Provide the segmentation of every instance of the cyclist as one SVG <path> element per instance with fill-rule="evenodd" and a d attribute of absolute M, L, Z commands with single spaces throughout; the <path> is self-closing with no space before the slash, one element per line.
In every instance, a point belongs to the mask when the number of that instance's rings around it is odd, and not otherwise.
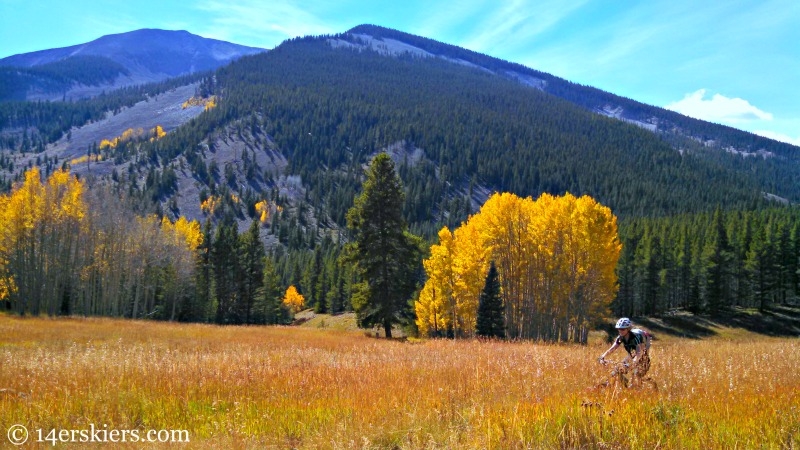
<path fill-rule="evenodd" d="M 634 328 L 629 318 L 620 318 L 617 322 L 615 327 L 618 331 L 619 335 L 610 348 L 599 357 L 599 363 L 606 364 L 605 357 L 623 345 L 628 354 L 622 364 L 622 370 L 626 372 L 629 367 L 633 367 L 635 377 L 640 379 L 649 371 L 650 365 L 649 351 L 652 335 L 644 329 Z"/>

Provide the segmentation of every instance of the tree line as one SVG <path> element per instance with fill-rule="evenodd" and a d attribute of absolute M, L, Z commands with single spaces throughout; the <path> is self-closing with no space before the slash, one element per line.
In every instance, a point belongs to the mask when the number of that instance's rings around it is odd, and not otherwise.
<path fill-rule="evenodd" d="M 463 337 L 479 335 L 585 342 L 589 329 L 612 310 L 617 315 L 657 315 L 679 308 L 715 314 L 733 306 L 767 308 L 775 304 L 795 304 L 800 286 L 800 211 L 796 208 L 775 208 L 750 211 L 730 211 L 622 221 L 617 235 L 617 221 L 610 209 L 587 197 L 541 195 L 536 201 L 511 194 L 494 194 L 475 215 L 453 230 L 442 228 L 430 248 L 410 232 L 402 214 L 405 191 L 391 159 L 383 153 L 373 160 L 362 189 L 348 215 L 347 238 L 317 230 L 317 239 L 299 240 L 291 251 L 281 244 L 268 252 L 262 241 L 272 220 L 279 220 L 282 212 L 265 221 L 254 218 L 245 232 L 239 233 L 240 223 L 226 216 L 217 224 L 134 215 L 118 201 L 125 195 L 108 188 L 86 189 L 85 183 L 59 169 L 44 181 L 35 167 L 11 193 L 0 196 L 0 301 L 18 314 L 90 315 L 239 324 L 286 324 L 301 305 L 325 314 L 354 310 L 362 327 L 381 326 L 389 337 L 395 324 L 416 325 L 421 335 Z"/>
<path fill-rule="evenodd" d="M 620 228 L 620 235 L 624 244 L 617 271 L 619 275 L 619 292 L 613 306 L 614 311 L 619 315 L 658 315 L 674 309 L 686 309 L 696 312 L 717 313 L 733 306 L 755 307 L 766 311 L 771 305 L 796 303 L 800 293 L 800 210 L 796 206 L 748 211 L 729 211 L 718 209 L 714 212 L 655 219 L 638 218 L 625 221 Z"/>
<path fill-rule="evenodd" d="M 262 241 L 268 225 L 255 218 L 245 233 L 238 233 L 239 224 L 228 215 L 214 227 L 208 219 L 204 225 L 180 217 L 174 221 L 154 215 L 136 216 L 128 206 L 125 193 L 103 186 L 87 189 L 86 184 L 64 170 L 57 170 L 44 181 L 38 167 L 25 172 L 25 179 L 8 194 L 0 195 L 0 299 L 6 308 L 22 315 L 96 315 L 131 318 L 210 322 L 225 324 L 279 324 L 292 320 L 287 305 L 282 304 L 286 286 L 302 288 L 306 305 L 320 312 L 340 312 L 350 308 L 351 274 L 339 263 L 340 247 L 329 238 L 314 246 L 288 255 L 280 249 L 268 254 Z"/>

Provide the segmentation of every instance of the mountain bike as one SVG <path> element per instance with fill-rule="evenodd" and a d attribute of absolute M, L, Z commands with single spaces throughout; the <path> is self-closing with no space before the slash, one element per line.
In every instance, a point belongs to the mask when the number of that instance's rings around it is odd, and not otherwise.
<path fill-rule="evenodd" d="M 641 388 L 645 386 L 649 386 L 657 391 L 657 384 L 653 378 L 646 376 L 650 365 L 649 356 L 648 358 L 638 364 L 633 364 L 630 358 L 626 358 L 621 361 L 597 360 L 602 365 L 610 368 L 607 376 L 603 377 L 594 388 L 611 388 L 615 390 L 626 388 Z"/>

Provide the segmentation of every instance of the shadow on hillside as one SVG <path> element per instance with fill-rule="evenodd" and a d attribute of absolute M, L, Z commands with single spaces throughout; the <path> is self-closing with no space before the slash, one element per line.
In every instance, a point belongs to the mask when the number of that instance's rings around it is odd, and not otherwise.
<path fill-rule="evenodd" d="M 770 336 L 781 337 L 796 337 L 800 336 L 800 307 L 778 306 L 773 306 L 769 309 L 762 313 L 756 312 L 737 310 L 722 315 L 716 320 L 723 326 L 743 328 L 753 332 Z"/>
<path fill-rule="evenodd" d="M 800 307 L 792 306 L 774 306 L 763 312 L 754 309 L 734 308 L 711 316 L 705 315 L 695 315 L 685 312 L 659 317 L 638 317 L 633 319 L 635 323 L 641 325 L 656 334 L 663 333 L 674 336 L 695 339 L 699 339 L 716 335 L 715 327 L 722 327 L 741 328 L 755 333 L 777 337 L 800 337 Z"/>
<path fill-rule="evenodd" d="M 635 323 L 642 326 L 653 333 L 657 337 L 661 333 L 685 338 L 698 339 L 709 337 L 718 334 L 712 329 L 716 324 L 706 317 L 688 314 L 684 315 L 679 315 L 650 318 L 643 317 L 639 318 L 633 318 Z"/>

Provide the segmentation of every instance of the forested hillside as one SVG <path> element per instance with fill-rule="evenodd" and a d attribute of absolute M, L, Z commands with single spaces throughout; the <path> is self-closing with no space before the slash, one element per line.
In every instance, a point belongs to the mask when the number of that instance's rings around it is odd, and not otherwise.
<path fill-rule="evenodd" d="M 793 183 L 778 187 L 772 182 L 737 168 L 740 158 L 721 154 L 718 161 L 689 153 L 680 154 L 658 136 L 637 127 L 590 113 L 556 97 L 487 73 L 438 59 L 407 57 L 386 57 L 373 52 L 331 48 L 325 38 L 307 38 L 287 42 L 269 53 L 246 58 L 219 71 L 213 90 L 222 97 L 219 108 L 198 119 L 195 130 L 210 130 L 236 120 L 248 120 L 265 130 L 288 159 L 290 173 L 301 175 L 309 187 L 308 198 L 315 207 L 325 207 L 339 224 L 347 203 L 335 197 L 341 194 L 351 198 L 357 178 L 332 169 L 357 166 L 368 155 L 398 142 L 424 151 L 423 163 L 405 169 L 404 178 L 409 190 L 407 209 L 411 223 L 438 222 L 455 213 L 462 221 L 470 189 L 482 184 L 492 190 L 505 190 L 524 195 L 536 195 L 541 192 L 591 194 L 623 216 L 650 216 L 710 209 L 721 203 L 729 207 L 749 207 L 760 202 L 765 191 L 796 199 L 798 187 Z M 195 148 L 205 135 L 183 135 L 181 140 L 165 140 L 162 145 L 177 149 Z"/>
<path fill-rule="evenodd" d="M 758 156 L 752 165 L 763 171 L 778 171 L 787 169 L 785 162 L 799 162 L 800 158 L 797 147 L 736 129 L 691 118 L 672 111 L 645 104 L 588 86 L 580 85 L 522 65 L 497 59 L 462 48 L 394 30 L 372 25 L 360 25 L 347 32 L 353 36 L 364 36 L 389 42 L 397 41 L 410 45 L 414 48 L 458 63 L 474 65 L 500 76 L 509 78 L 544 91 L 594 112 L 621 119 L 653 131 L 661 135 L 677 148 L 683 151 L 706 152 L 712 149 L 712 153 L 737 152 L 741 155 Z M 777 161 L 770 161 L 770 156 L 778 156 Z M 775 166 L 768 162 L 779 162 Z"/>
<path fill-rule="evenodd" d="M 109 59 L 98 56 L 73 56 L 66 59 L 29 68 L 0 66 L 0 100 L 25 100 L 31 90 L 35 90 L 40 92 L 61 93 L 65 96 L 73 84 L 79 84 L 92 86 L 113 82 L 116 77 L 121 74 L 126 75 L 130 73 L 125 67 Z"/>
<path fill-rule="evenodd" d="M 117 315 L 238 323 L 275 323 L 287 320 L 288 311 L 280 306 L 282 294 L 295 285 L 308 307 L 335 313 L 349 308 L 356 275 L 341 258 L 342 244 L 350 240 L 345 218 L 361 188 L 365 167 L 379 151 L 391 154 L 405 189 L 403 216 L 411 231 L 432 243 L 443 225 L 454 231 L 496 191 L 537 199 L 541 194 L 589 196 L 619 218 L 622 248 L 616 273 L 620 287 L 612 306 L 617 314 L 658 314 L 678 307 L 713 312 L 734 305 L 763 306 L 797 301 L 797 263 L 800 252 L 796 207 L 770 200 L 777 196 L 793 204 L 800 201 L 798 149 L 728 128 L 707 124 L 469 51 L 390 30 L 365 25 L 342 35 L 295 38 L 266 53 L 247 56 L 210 74 L 120 91 L 82 102 L 0 102 L 0 170 L 5 188 L 22 179 L 26 166 L 42 165 L 45 176 L 70 163 L 56 154 L 54 142 L 70 138 L 70 130 L 176 86 L 202 81 L 188 104 L 206 104 L 204 113 L 174 129 L 103 147 L 118 136 L 99 136 L 86 150 L 86 165 L 102 160 L 113 168 L 105 172 L 82 170 L 89 190 L 107 186 L 140 213 L 154 213 L 172 223 L 184 216 L 205 224 L 188 274 L 179 274 L 186 296 L 173 296 L 173 262 L 156 265 L 146 302 L 119 308 Z M 365 36 L 398 40 L 437 57 L 413 52 L 382 52 L 365 45 Z M 608 105 L 625 108 L 627 122 L 601 112 Z M 82 295 L 101 295 L 104 291 L 82 285 Z M 186 261 L 185 255 L 174 253 L 172 259 Z"/>

